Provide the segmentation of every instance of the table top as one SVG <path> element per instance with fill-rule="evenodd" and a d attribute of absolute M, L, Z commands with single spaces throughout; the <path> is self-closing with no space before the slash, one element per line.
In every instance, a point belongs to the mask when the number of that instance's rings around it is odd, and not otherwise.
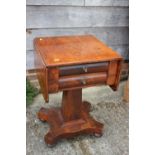
<path fill-rule="evenodd" d="M 105 44 L 93 36 L 91 35 L 79 35 L 77 36 L 67 36 L 51 37 L 47 37 L 35 38 L 34 41 L 34 46 L 36 51 L 39 52 L 46 66 L 50 67 L 51 66 L 58 66 L 75 64 L 88 63 L 105 61 L 123 59 L 120 55 Z"/>

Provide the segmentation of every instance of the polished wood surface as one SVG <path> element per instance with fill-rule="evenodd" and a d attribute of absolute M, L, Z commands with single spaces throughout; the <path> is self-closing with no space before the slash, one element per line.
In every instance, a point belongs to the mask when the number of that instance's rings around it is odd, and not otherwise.
<path fill-rule="evenodd" d="M 37 38 L 34 40 L 35 54 L 35 61 L 36 69 L 39 81 L 44 98 L 47 103 L 49 99 L 48 94 L 51 93 L 55 93 L 59 91 L 63 91 L 62 104 L 62 108 L 53 108 L 49 109 L 41 108 L 38 113 L 38 117 L 40 120 L 48 122 L 50 126 L 49 132 L 45 136 L 45 142 L 48 144 L 53 144 L 61 138 L 67 138 L 84 133 L 97 135 L 101 137 L 103 129 L 103 124 L 96 121 L 89 115 L 90 107 L 90 103 L 82 101 L 82 88 L 94 86 L 99 85 L 109 85 L 113 90 L 117 90 L 119 82 L 120 73 L 122 58 L 118 53 L 114 51 L 103 43 L 98 40 L 93 36 L 89 35 L 84 35 L 82 36 L 73 36 L 51 37 L 47 37 Z"/>
<path fill-rule="evenodd" d="M 117 53 L 93 36 L 91 35 L 83 35 L 79 36 L 73 36 L 53 37 L 46 37 L 36 38 L 34 41 L 35 46 L 37 46 L 38 50 L 42 57 L 46 66 L 55 66 L 76 64 L 87 63 L 98 62 L 111 60 L 115 60 L 122 59 L 122 57 Z"/>
<path fill-rule="evenodd" d="M 46 102 L 48 102 L 49 98 L 48 100 L 48 83 L 47 78 L 48 74 L 47 71 L 48 71 L 45 64 L 44 63 L 41 56 L 38 52 L 37 52 L 34 53 L 35 59 L 35 66 L 38 80 L 40 85 L 41 91 Z M 36 50 L 37 51 L 37 47 Z"/>

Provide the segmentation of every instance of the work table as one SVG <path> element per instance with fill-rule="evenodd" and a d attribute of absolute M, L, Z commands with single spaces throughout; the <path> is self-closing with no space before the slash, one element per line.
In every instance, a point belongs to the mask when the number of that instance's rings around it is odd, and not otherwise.
<path fill-rule="evenodd" d="M 43 121 L 47 121 L 50 126 L 50 130 L 45 136 L 45 142 L 48 144 L 54 144 L 58 139 L 63 138 L 67 138 L 84 133 L 98 135 L 102 136 L 103 128 L 103 124 L 93 119 L 89 114 L 90 108 L 90 104 L 86 101 L 82 101 L 82 88 L 95 86 L 98 85 L 109 85 L 113 90 L 117 90 L 119 82 L 120 72 L 121 68 L 122 58 L 119 54 L 93 36 L 91 35 L 83 35 L 79 36 L 71 36 L 49 37 L 34 38 L 35 58 L 35 62 L 36 70 L 42 93 L 46 102 L 50 101 L 49 100 L 48 93 L 56 93 L 63 90 L 62 104 L 62 108 L 53 108 L 49 109 L 41 108 L 38 114 L 38 118 Z"/>

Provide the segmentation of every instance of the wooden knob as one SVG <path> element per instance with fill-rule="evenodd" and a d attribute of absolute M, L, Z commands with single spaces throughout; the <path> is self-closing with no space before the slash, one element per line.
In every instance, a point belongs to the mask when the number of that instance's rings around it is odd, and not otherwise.
<path fill-rule="evenodd" d="M 83 79 L 82 81 L 81 79 L 82 84 L 85 85 L 86 83 L 87 82 Z"/>

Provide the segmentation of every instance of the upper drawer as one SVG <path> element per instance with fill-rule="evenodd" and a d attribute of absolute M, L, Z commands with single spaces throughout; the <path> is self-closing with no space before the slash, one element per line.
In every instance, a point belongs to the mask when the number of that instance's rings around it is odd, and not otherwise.
<path fill-rule="evenodd" d="M 75 75 L 89 73 L 105 72 L 108 70 L 108 62 L 103 62 L 99 63 L 85 64 L 80 65 L 68 66 L 59 67 L 59 76 L 62 76 Z"/>

